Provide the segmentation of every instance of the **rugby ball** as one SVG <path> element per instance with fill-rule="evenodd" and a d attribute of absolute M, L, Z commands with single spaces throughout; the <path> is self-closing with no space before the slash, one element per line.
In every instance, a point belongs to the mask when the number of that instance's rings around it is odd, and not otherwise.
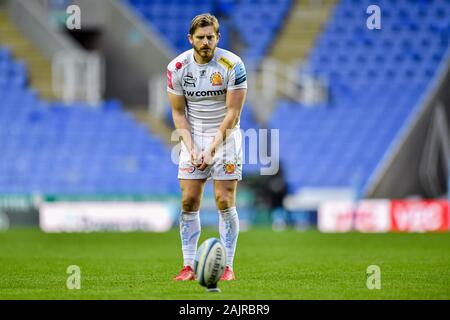
<path fill-rule="evenodd" d="M 197 251 L 196 257 L 194 263 L 194 270 L 197 276 L 198 281 L 200 285 L 209 288 L 214 288 L 222 275 L 226 265 L 226 252 L 223 244 L 218 238 L 209 238 L 201 244 Z"/>

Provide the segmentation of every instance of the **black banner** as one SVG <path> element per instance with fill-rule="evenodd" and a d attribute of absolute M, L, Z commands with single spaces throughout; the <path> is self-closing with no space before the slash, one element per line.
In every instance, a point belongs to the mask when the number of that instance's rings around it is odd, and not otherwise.
<path fill-rule="evenodd" d="M 154 300 L 116 300 L 112 301 L 80 300 L 61 301 L 37 300 L 15 300 L 13 301 L 0 301 L 0 306 L 3 312 L 10 312 L 17 316 L 32 311 L 34 315 L 40 313 L 46 316 L 57 315 L 60 320 L 68 317 L 79 316 L 85 318 L 95 314 L 105 318 L 105 316 L 120 316 L 126 319 L 142 318 L 147 319 L 279 319 L 305 319 L 311 315 L 321 318 L 325 316 L 335 318 L 342 315 L 345 319 L 350 318 L 364 319 L 374 317 L 390 318 L 394 315 L 403 317 L 423 315 L 429 317 L 433 314 L 446 313 L 450 308 L 450 300 L 428 301 L 400 301 L 386 300 L 366 301 L 348 300 L 344 301 L 332 300 L 321 301 L 317 300 L 217 300 L 212 301 Z"/>

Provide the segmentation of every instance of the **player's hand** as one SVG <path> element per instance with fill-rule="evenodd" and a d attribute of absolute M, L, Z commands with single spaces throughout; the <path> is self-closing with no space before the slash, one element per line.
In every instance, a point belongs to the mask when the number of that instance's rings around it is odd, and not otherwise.
<path fill-rule="evenodd" d="M 197 168 L 199 168 L 201 166 L 202 162 L 201 158 L 195 149 L 196 148 L 192 148 L 190 151 L 190 156 L 192 165 L 193 165 Z"/>
<path fill-rule="evenodd" d="M 198 170 L 202 171 L 206 169 L 208 165 L 212 164 L 215 152 L 215 150 L 209 148 L 202 152 L 202 157 L 201 155 L 202 162 L 200 166 L 199 165 Z"/>

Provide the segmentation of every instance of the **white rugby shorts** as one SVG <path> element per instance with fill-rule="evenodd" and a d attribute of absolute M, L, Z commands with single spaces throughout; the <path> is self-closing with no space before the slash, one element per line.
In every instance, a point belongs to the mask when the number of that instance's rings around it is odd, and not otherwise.
<path fill-rule="evenodd" d="M 203 179 L 224 180 L 242 180 L 242 137 L 240 129 L 236 128 L 227 138 L 217 150 L 213 158 L 213 162 L 203 171 L 198 170 L 191 162 L 190 154 L 184 143 L 181 143 L 178 171 L 178 179 Z M 202 151 L 206 149 L 212 142 L 215 137 L 206 137 L 197 135 L 193 135 L 193 139 L 197 146 L 197 150 Z"/>

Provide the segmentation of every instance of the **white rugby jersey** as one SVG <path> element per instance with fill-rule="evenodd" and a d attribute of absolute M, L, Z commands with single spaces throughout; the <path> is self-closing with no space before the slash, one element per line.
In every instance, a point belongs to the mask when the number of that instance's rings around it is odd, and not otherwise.
<path fill-rule="evenodd" d="M 229 51 L 220 48 L 216 48 L 213 59 L 208 64 L 198 64 L 194 59 L 194 50 L 191 49 L 181 54 L 169 63 L 167 71 L 167 91 L 177 95 L 183 95 L 186 100 L 186 116 L 191 127 L 193 134 L 205 136 L 214 136 L 219 128 L 226 114 L 226 94 L 227 90 L 247 88 L 246 75 L 245 67 L 241 59 L 236 55 Z M 239 121 L 235 127 L 239 129 Z"/>

